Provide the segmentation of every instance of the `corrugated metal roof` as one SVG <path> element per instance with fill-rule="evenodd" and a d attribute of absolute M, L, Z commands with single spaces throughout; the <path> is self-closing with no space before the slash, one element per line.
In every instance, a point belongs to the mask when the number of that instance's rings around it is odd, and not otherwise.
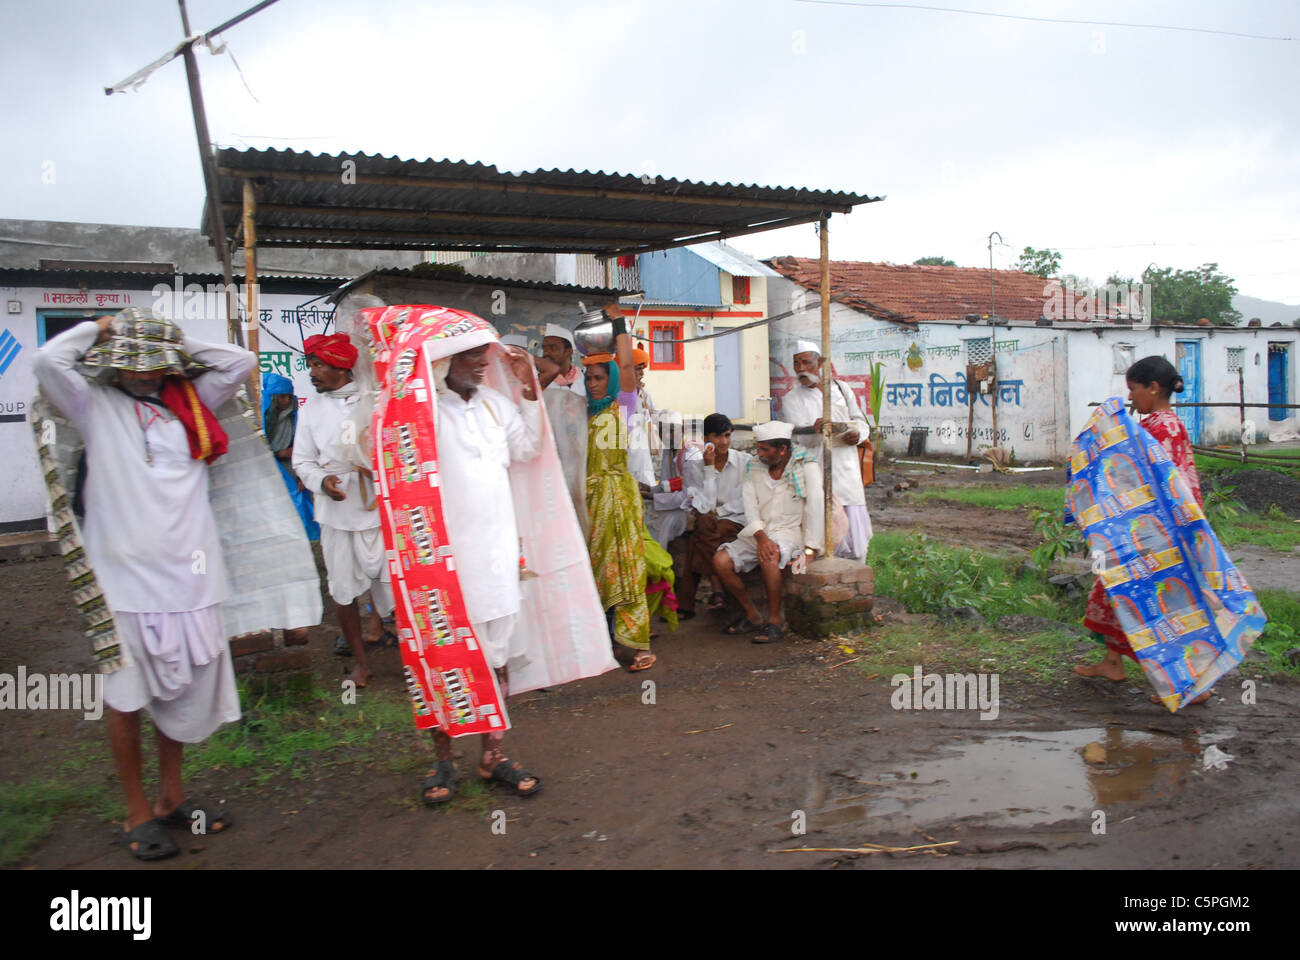
<path fill-rule="evenodd" d="M 514 174 L 480 163 L 446 160 L 411 160 L 358 153 L 330 155 L 277 149 L 249 150 L 222 149 L 216 152 L 222 217 L 231 237 L 241 218 L 243 182 L 252 181 L 257 202 L 256 224 L 258 245 L 401 249 L 463 249 L 550 252 L 632 253 L 813 221 L 825 213 L 848 213 L 857 204 L 878 201 L 880 197 L 797 188 L 726 184 L 570 170 L 539 170 Z"/>
<path fill-rule="evenodd" d="M 376 276 L 426 280 L 430 282 L 441 282 L 556 292 L 568 294 L 600 297 L 608 301 L 625 295 L 627 291 L 541 281 L 533 281 L 457 272 L 453 270 L 434 270 L 417 268 L 376 269 L 348 281 L 330 296 L 330 301 L 336 301 L 344 293 L 359 284 Z"/>
<path fill-rule="evenodd" d="M 717 242 L 689 246 L 685 249 L 699 256 L 720 269 L 734 276 L 751 277 L 780 277 L 781 274 L 739 250 Z"/>
<path fill-rule="evenodd" d="M 157 282 L 166 282 L 170 285 L 178 274 L 172 271 L 140 271 L 116 269 L 0 267 L 0 285 L 38 284 L 51 285 L 62 280 L 69 281 L 78 276 L 93 277 L 96 281 L 149 282 L 150 287 Z M 260 274 L 259 281 L 263 286 L 269 283 L 313 283 L 323 285 L 334 285 L 350 278 L 340 276 Z M 182 273 L 183 283 L 224 283 L 222 273 Z M 246 278 L 244 274 L 236 272 L 232 275 L 235 283 L 243 283 Z"/>

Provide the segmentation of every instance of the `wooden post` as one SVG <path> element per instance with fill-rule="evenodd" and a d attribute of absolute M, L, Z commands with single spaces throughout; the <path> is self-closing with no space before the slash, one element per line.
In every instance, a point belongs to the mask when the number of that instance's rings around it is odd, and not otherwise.
<path fill-rule="evenodd" d="M 604 278 L 604 282 L 606 289 L 612 289 L 610 261 L 608 257 L 603 258 Z M 629 330 L 629 335 L 633 332 Z"/>
<path fill-rule="evenodd" d="M 1244 465 L 1247 461 L 1247 456 L 1244 425 L 1244 412 L 1245 408 L 1244 393 L 1244 379 L 1243 368 L 1239 368 L 1238 372 L 1239 378 L 1239 414 L 1241 457 L 1241 461 Z"/>
<path fill-rule="evenodd" d="M 234 286 L 230 250 L 227 245 L 224 226 L 221 215 L 217 173 L 206 118 L 196 59 L 190 42 L 184 46 L 183 54 L 200 157 L 206 187 L 210 238 L 221 260 L 225 286 L 228 318 L 228 335 L 231 342 L 243 347 L 244 341 L 239 327 L 238 293 Z M 184 31 L 187 37 L 191 36 L 189 22 L 184 0 L 178 0 Z"/>
<path fill-rule="evenodd" d="M 242 232 L 245 255 L 245 277 L 248 348 L 257 360 L 250 376 L 249 393 L 254 410 L 260 411 L 260 365 L 259 338 L 260 328 L 258 302 L 258 279 L 256 249 L 256 201 L 252 181 L 246 178 L 243 182 Z"/>
<path fill-rule="evenodd" d="M 822 377 L 823 411 L 822 433 L 824 502 L 824 551 L 827 558 L 834 555 L 832 496 L 833 472 L 831 445 L 832 416 L 831 409 L 831 379 L 832 375 L 830 313 L 830 288 L 828 246 L 828 224 L 829 214 L 823 214 L 819 221 L 821 353 L 825 369 Z"/>

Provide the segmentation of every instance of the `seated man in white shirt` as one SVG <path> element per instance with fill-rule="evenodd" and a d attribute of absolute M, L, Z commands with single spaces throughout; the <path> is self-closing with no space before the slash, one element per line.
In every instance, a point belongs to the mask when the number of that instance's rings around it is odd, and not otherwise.
<path fill-rule="evenodd" d="M 679 619 L 691 619 L 695 614 L 697 579 L 700 574 L 710 577 L 715 588 L 708 610 L 720 610 L 726 607 L 726 596 L 714 567 L 714 555 L 723 545 L 736 539 L 745 524 L 743 481 L 750 454 L 731 449 L 733 425 L 725 414 L 714 413 L 705 418 L 703 426 L 705 445 L 702 454 L 693 448 L 684 459 L 683 472 L 688 504 L 695 514 L 695 525 L 689 539 L 684 572 L 678 589 Z"/>
<path fill-rule="evenodd" d="M 724 545 L 714 555 L 714 568 L 725 586 L 741 607 L 744 614 L 725 629 L 727 636 L 755 632 L 753 642 L 770 643 L 782 639 L 782 570 L 794 561 L 797 569 L 822 550 L 824 531 L 824 505 L 821 467 L 804 448 L 791 446 L 792 427 L 788 422 L 772 421 L 755 427 L 756 457 L 746 467 L 743 485 L 746 524 L 735 540 Z M 749 597 L 739 576 L 756 566 L 760 567 L 768 602 L 766 623 Z"/>

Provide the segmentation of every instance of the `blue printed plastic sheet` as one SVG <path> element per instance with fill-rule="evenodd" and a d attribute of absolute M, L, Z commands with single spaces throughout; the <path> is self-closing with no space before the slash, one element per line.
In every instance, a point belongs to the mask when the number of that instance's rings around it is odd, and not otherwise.
<path fill-rule="evenodd" d="M 1131 417 L 1118 397 L 1099 405 L 1071 447 L 1067 477 L 1066 520 L 1080 527 L 1119 623 L 1156 694 L 1172 713 L 1206 690 L 1241 661 L 1264 627 L 1267 619 L 1250 588 L 1217 539 L 1184 478 L 1159 442 Z"/>

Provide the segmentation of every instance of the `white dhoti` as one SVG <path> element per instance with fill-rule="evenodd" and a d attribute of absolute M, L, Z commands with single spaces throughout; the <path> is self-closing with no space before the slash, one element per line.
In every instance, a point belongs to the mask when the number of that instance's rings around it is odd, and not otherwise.
<path fill-rule="evenodd" d="M 869 513 L 865 505 L 845 505 L 844 509 L 848 520 L 848 532 L 835 547 L 835 556 L 865 562 L 871 537 L 873 532 Z"/>
<path fill-rule="evenodd" d="M 734 568 L 737 573 L 744 573 L 758 566 L 759 559 L 756 539 L 750 535 L 742 533 L 737 539 L 724 544 L 719 549 L 727 552 L 732 559 Z M 789 563 L 792 557 L 803 549 L 802 544 L 789 537 L 774 536 L 769 533 L 769 537 L 778 545 L 780 553 L 779 568 L 784 569 Z"/>
<path fill-rule="evenodd" d="M 345 606 L 355 601 L 369 590 L 375 608 L 381 616 L 389 616 L 395 608 L 382 531 L 379 527 L 362 530 L 342 530 L 320 523 L 320 541 L 328 578 L 329 594 L 336 603 Z"/>
<path fill-rule="evenodd" d="M 471 626 L 491 667 L 497 670 L 507 666 L 522 666 L 529 661 L 524 640 L 524 632 L 515 629 L 518 618 L 517 613 L 482 622 L 471 622 Z"/>
<path fill-rule="evenodd" d="M 158 730 L 174 741 L 189 743 L 202 742 L 222 724 L 240 719 L 239 698 L 219 603 L 193 611 L 174 613 L 114 613 L 114 620 L 126 657 L 122 668 L 104 677 L 104 699 L 108 706 L 126 714 L 146 708 Z"/>

